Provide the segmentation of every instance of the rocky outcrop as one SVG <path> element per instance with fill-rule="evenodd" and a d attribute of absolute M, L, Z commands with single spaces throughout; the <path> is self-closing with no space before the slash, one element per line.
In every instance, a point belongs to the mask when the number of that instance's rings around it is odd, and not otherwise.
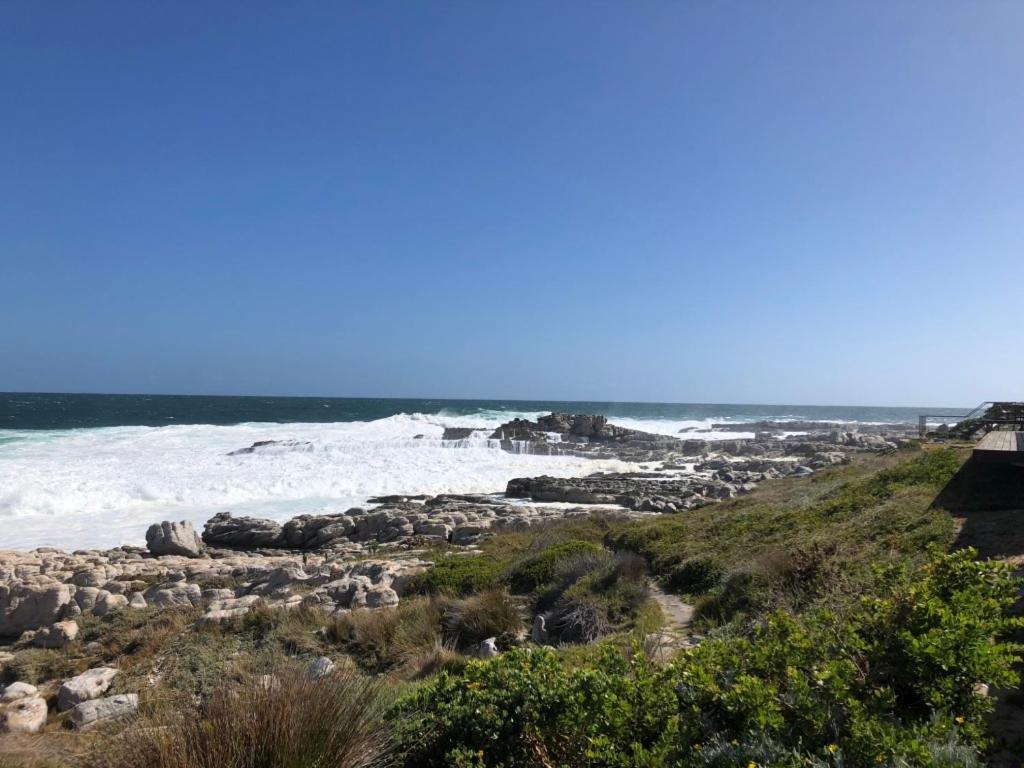
<path fill-rule="evenodd" d="M 275 448 L 280 449 L 291 449 L 308 450 L 312 449 L 312 443 L 308 441 L 284 440 L 266 440 L 255 442 L 249 446 L 232 451 L 227 454 L 229 456 L 249 455 Z"/>
<path fill-rule="evenodd" d="M 175 522 L 164 521 L 153 525 L 146 531 L 146 539 L 147 547 L 154 556 L 173 555 L 195 558 L 201 556 L 203 549 L 203 542 L 191 524 L 186 521 Z"/>
<path fill-rule="evenodd" d="M 468 439 L 476 432 L 485 431 L 480 428 L 449 427 L 444 429 L 442 440 L 447 441 L 460 441 Z"/>
<path fill-rule="evenodd" d="M 281 525 L 271 520 L 248 517 L 233 517 L 228 511 L 216 515 L 205 524 L 201 540 L 211 546 L 239 549 L 253 549 L 278 547 L 284 544 Z"/>
<path fill-rule="evenodd" d="M 640 462 L 665 459 L 683 452 L 683 441 L 677 438 L 624 428 L 609 423 L 607 417 L 600 415 L 553 413 L 534 420 L 515 419 L 500 426 L 491 435 L 491 439 L 500 441 L 502 448 L 511 452 L 552 455 L 572 455 L 596 458 L 617 458 L 624 461 Z"/>
<path fill-rule="evenodd" d="M 344 612 L 356 608 L 387 608 L 397 605 L 403 592 L 414 577 L 426 570 L 429 565 L 426 561 L 411 559 L 402 561 L 373 560 L 360 562 L 330 574 L 330 580 L 317 586 L 301 601 L 308 607 L 316 607 L 332 613 Z"/>

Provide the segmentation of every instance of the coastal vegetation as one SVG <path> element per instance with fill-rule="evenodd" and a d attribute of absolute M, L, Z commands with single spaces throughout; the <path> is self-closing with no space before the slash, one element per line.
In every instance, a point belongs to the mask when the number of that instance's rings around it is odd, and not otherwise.
<path fill-rule="evenodd" d="M 427 552 L 434 566 L 412 577 L 404 598 L 394 608 L 327 615 L 313 608 L 257 604 L 240 616 L 205 622 L 196 609 L 122 611 L 82 618 L 80 635 L 64 649 L 15 647 L 4 667 L 4 678 L 38 684 L 108 663 L 120 668 L 110 693 L 143 690 L 138 716 L 83 732 L 64 730 L 62 717 L 0 760 L 0 765 L 109 768 L 209 766 L 362 766 L 498 768 L 651 768 L 675 766 L 976 766 L 996 744 L 987 726 L 996 691 L 1016 685 L 1018 648 L 1011 640 L 1022 624 L 1010 614 L 1020 589 L 1010 566 L 955 546 L 955 520 L 940 503 L 966 457 L 957 448 L 911 448 L 889 455 L 866 455 L 808 476 L 777 480 L 723 503 L 638 520 L 599 514 L 566 518 L 488 535 L 470 552 L 443 545 Z M 683 626 L 655 597 L 667 595 L 693 607 L 693 621 Z"/>

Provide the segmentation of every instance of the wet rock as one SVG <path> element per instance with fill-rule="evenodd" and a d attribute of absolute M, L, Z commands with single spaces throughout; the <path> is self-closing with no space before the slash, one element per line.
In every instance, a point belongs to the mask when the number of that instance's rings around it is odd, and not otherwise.
<path fill-rule="evenodd" d="M 231 451 L 226 455 L 230 456 L 249 455 L 275 448 L 280 449 L 312 449 L 312 443 L 308 441 L 286 440 L 266 440 L 264 441 L 257 441 L 247 447 Z"/>
<path fill-rule="evenodd" d="M 447 441 L 459 441 L 467 439 L 475 432 L 482 431 L 482 428 L 473 428 L 449 427 L 444 429 L 442 440 Z"/>

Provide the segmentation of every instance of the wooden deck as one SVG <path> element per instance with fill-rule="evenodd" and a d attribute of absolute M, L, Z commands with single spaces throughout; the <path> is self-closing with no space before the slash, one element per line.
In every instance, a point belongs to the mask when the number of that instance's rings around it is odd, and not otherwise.
<path fill-rule="evenodd" d="M 1007 463 L 1019 463 L 1024 464 L 1024 431 L 995 430 L 988 433 L 978 442 L 974 449 L 974 456 L 980 460 Z"/>

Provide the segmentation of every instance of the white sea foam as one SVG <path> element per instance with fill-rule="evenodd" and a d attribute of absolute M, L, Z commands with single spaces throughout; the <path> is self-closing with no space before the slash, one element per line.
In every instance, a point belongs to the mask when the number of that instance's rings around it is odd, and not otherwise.
<path fill-rule="evenodd" d="M 601 470 L 628 468 L 624 463 L 506 453 L 481 435 L 453 446 L 440 441 L 445 426 L 494 427 L 511 417 L 537 414 L 494 413 L 468 417 L 437 414 L 402 414 L 374 421 L 312 424 L 177 425 L 162 427 L 122 427 L 58 431 L 3 432 L 6 441 L 0 445 L 0 548 L 60 547 L 65 548 L 105 547 L 125 543 L 142 543 L 146 526 L 161 519 L 186 519 L 199 526 L 214 513 L 223 510 L 284 520 L 298 513 L 334 511 L 365 503 L 370 496 L 399 493 L 500 492 L 511 477 L 534 474 L 569 476 Z M 228 456 L 233 451 L 263 440 L 295 441 L 244 455 Z"/>

